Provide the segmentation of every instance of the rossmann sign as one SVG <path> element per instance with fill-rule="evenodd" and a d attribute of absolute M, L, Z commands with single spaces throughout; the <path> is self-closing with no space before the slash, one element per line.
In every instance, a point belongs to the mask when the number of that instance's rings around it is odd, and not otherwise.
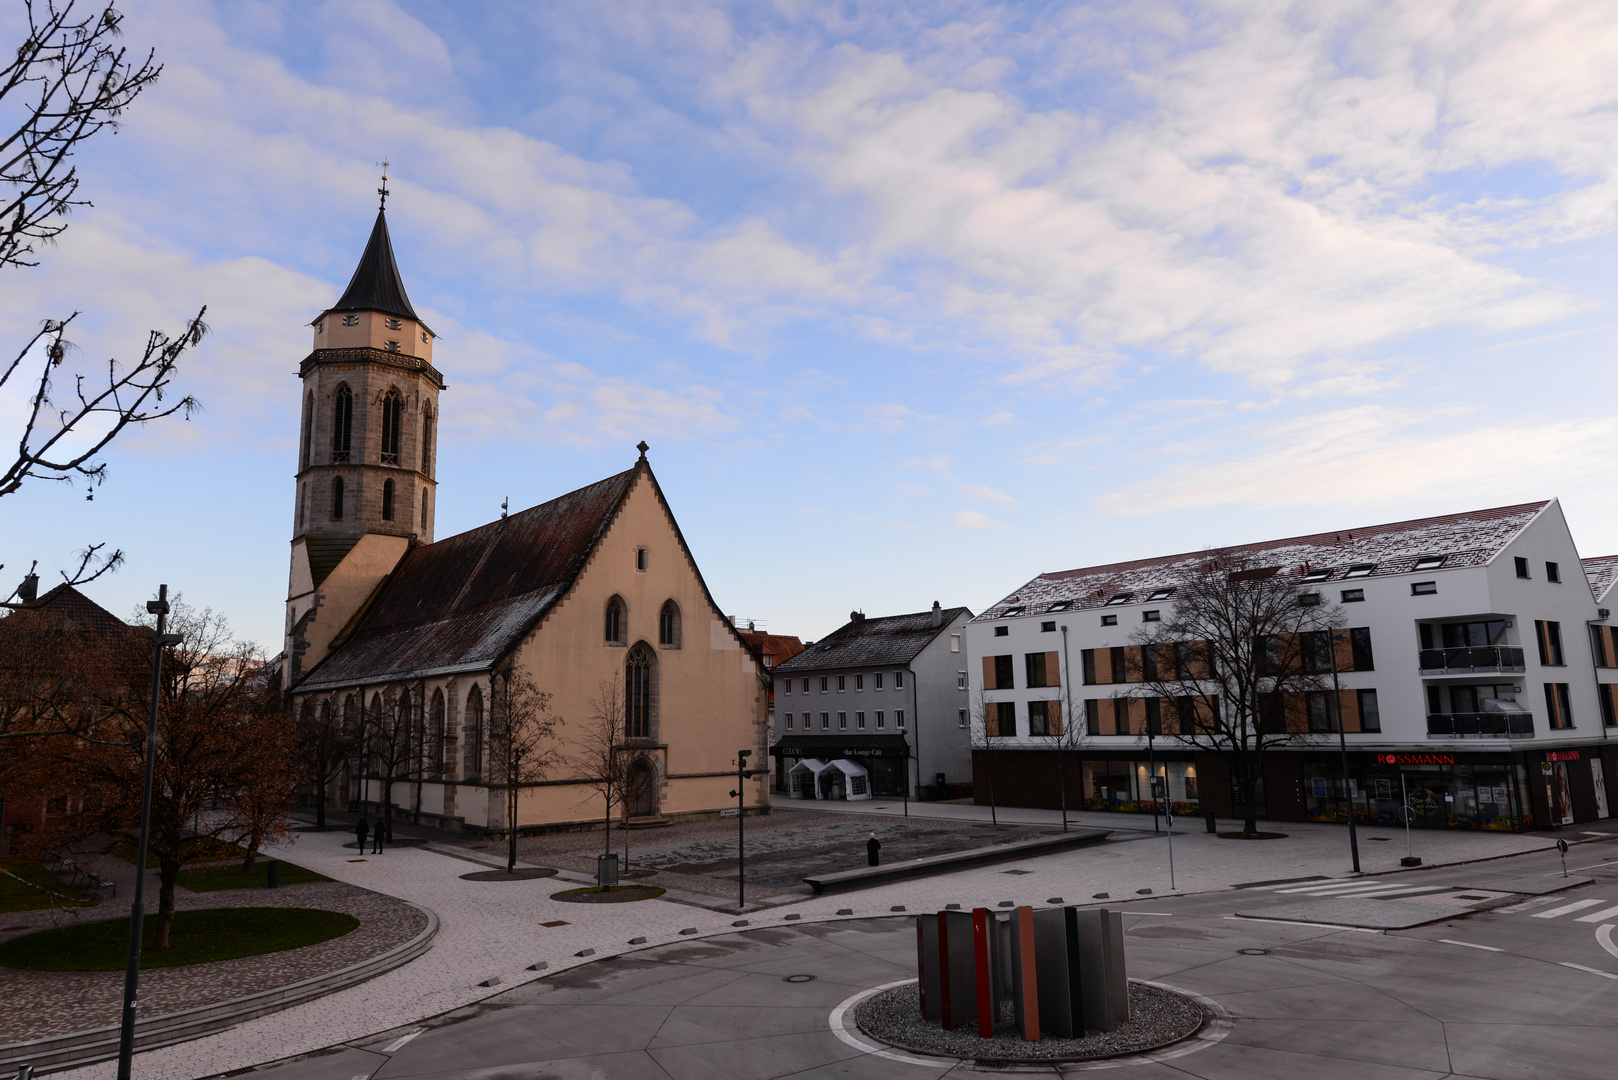
<path fill-rule="evenodd" d="M 1415 753 L 1408 754 L 1376 754 L 1376 763 L 1386 765 L 1428 765 L 1432 764 L 1443 765 L 1455 765 L 1453 754 Z"/>

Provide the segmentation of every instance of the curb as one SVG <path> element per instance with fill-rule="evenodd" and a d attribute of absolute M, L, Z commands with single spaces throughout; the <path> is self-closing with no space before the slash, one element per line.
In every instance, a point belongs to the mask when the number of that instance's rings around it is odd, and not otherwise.
<path fill-rule="evenodd" d="M 211 1005 L 207 1005 L 137 1021 L 133 1047 L 137 1053 L 223 1031 L 246 1020 L 294 1006 L 368 980 L 407 963 L 426 952 L 439 928 L 439 918 L 431 909 L 404 900 L 428 916 L 428 925 L 413 939 L 386 952 L 341 969 L 295 983 Z M 0 1046 L 0 1071 L 10 1072 L 26 1061 L 40 1073 L 82 1066 L 118 1056 L 121 1026 L 113 1025 Z"/>

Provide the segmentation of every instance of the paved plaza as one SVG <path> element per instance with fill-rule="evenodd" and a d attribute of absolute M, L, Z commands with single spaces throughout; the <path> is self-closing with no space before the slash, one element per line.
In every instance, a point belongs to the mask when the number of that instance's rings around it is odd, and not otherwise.
<path fill-rule="evenodd" d="M 616 955 L 630 954 L 688 940 L 736 934 L 738 914 L 666 899 L 606 906 L 565 904 L 548 898 L 581 875 L 513 882 L 469 882 L 461 875 L 500 861 L 497 852 L 438 842 L 392 849 L 360 860 L 346 832 L 303 833 L 278 854 L 328 876 L 422 905 L 438 913 L 442 929 L 427 955 L 362 985 L 273 1015 L 250 1020 L 227 1032 L 139 1055 L 138 1074 L 145 1080 L 195 1080 L 398 1031 L 397 1038 L 435 1017 L 496 998 L 519 985 Z M 946 903 L 1043 903 L 1056 896 L 1080 902 L 1102 892 L 1140 907 L 1161 903 L 1169 888 L 1169 836 L 1151 833 L 1151 818 L 1075 814 L 1073 821 L 1119 830 L 1101 846 L 782 905 L 746 914 L 751 929 L 889 916 L 897 905 L 912 911 L 942 907 Z M 1174 830 L 1174 876 L 1180 893 L 1219 893 L 1228 902 L 1230 886 L 1303 875 L 1347 876 L 1347 832 L 1339 827 L 1288 823 L 1284 841 L 1240 841 L 1210 835 L 1198 828 Z M 1464 863 L 1550 849 L 1556 838 L 1549 834 L 1417 833 L 1416 850 L 1431 865 Z M 1404 850 L 1404 834 L 1362 830 L 1365 870 L 1378 873 L 1394 870 Z M 977 807 L 911 804 L 913 814 L 931 813 L 934 820 L 978 821 Z M 828 821 L 833 813 L 816 808 L 781 807 L 776 814 L 809 825 Z M 110 1062 L 62 1074 L 76 1080 L 114 1076 Z M 862 820 L 881 834 L 884 811 L 874 809 Z M 1017 811 L 1032 824 L 1049 825 L 1039 811 Z"/>

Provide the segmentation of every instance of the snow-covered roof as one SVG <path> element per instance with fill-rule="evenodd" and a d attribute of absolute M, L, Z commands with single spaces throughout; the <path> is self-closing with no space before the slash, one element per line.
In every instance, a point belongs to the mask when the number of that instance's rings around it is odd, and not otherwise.
<path fill-rule="evenodd" d="M 1582 559 L 1581 563 L 1595 599 L 1599 601 L 1604 598 L 1618 577 L 1618 555 Z"/>
<path fill-rule="evenodd" d="M 1485 565 L 1554 500 L 1537 502 L 1282 539 L 1041 574 L 973 619 L 977 622 L 1066 610 L 1170 599 L 1169 591 L 1211 555 L 1242 556 L 1259 568 L 1296 576 L 1310 575 L 1310 583 L 1409 573 L 1417 570 L 1446 569 Z M 1441 555 L 1443 562 L 1430 566 L 1427 561 Z"/>

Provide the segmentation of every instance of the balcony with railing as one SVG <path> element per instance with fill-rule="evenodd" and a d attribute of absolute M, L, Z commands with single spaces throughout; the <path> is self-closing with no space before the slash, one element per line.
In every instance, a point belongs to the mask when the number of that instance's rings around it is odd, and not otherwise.
<path fill-rule="evenodd" d="M 1534 736 L 1533 718 L 1531 712 L 1491 712 L 1431 714 L 1427 715 L 1427 732 L 1430 737 L 1443 738 L 1530 738 Z"/>
<path fill-rule="evenodd" d="M 1442 675 L 1524 671 L 1524 651 L 1521 647 L 1499 646 L 1475 646 L 1467 647 L 1419 650 L 1419 667 L 1421 675 Z"/>

